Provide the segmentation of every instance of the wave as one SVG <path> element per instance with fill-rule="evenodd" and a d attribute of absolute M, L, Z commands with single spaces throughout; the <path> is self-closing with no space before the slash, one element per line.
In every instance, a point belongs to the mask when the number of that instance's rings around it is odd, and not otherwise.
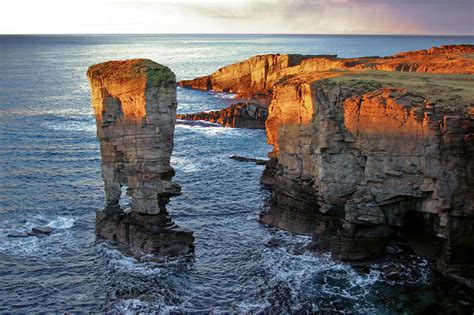
<path fill-rule="evenodd" d="M 214 97 L 220 99 L 236 99 L 237 97 L 237 95 L 232 93 L 222 92 L 213 91 L 209 91 L 210 94 Z"/>
<path fill-rule="evenodd" d="M 222 125 L 219 124 L 201 120 L 187 120 L 177 119 L 176 122 L 177 125 L 191 126 L 204 127 L 221 127 L 222 129 Z"/>
<path fill-rule="evenodd" d="M 96 126 L 94 118 L 89 115 L 80 116 L 62 115 L 52 115 L 43 120 L 43 126 L 48 129 L 58 131 L 79 132 L 83 132 L 91 134 L 95 134 L 96 130 Z"/>
<path fill-rule="evenodd" d="M 68 237 L 68 232 L 74 225 L 76 218 L 57 216 L 53 218 L 41 215 L 37 215 L 23 219 L 16 216 L 14 221 L 5 221 L 0 228 L 0 252 L 10 255 L 17 256 L 37 256 L 39 251 L 44 254 L 50 253 L 61 252 L 61 248 L 57 246 L 58 241 L 72 247 L 75 246 Z M 40 238 L 32 236 L 26 237 L 9 237 L 8 235 L 12 233 L 25 233 L 31 231 L 32 227 L 47 226 L 55 229 L 52 234 L 46 237 Z"/>

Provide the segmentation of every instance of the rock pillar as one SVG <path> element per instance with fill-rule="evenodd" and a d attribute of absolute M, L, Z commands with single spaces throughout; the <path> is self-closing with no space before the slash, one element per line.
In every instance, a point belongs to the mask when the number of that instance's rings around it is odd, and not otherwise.
<path fill-rule="evenodd" d="M 166 208 L 169 198 L 180 194 L 181 187 L 171 180 L 175 170 L 170 166 L 177 107 L 175 74 L 168 68 L 146 59 L 135 59 L 122 61 L 111 61 L 91 66 L 87 72 L 92 94 L 92 103 L 95 113 L 102 160 L 102 175 L 104 182 L 106 198 L 106 208 L 96 214 L 96 232 L 99 236 L 116 241 L 147 252 L 170 256 L 188 253 L 193 250 L 193 239 L 192 232 L 181 228 L 174 224 L 168 214 Z M 124 211 L 119 202 L 124 186 L 132 199 L 130 211 Z"/>

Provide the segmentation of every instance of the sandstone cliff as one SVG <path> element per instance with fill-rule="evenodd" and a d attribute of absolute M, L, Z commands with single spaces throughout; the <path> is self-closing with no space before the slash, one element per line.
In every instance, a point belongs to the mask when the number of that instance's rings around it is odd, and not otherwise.
<path fill-rule="evenodd" d="M 229 107 L 216 111 L 211 111 L 187 114 L 181 114 L 177 115 L 177 119 L 196 121 L 196 120 L 207 121 L 219 124 L 226 127 L 256 129 L 265 129 L 265 124 L 268 114 L 268 109 L 265 107 L 258 104 L 248 103 L 236 103 L 238 104 L 233 104 Z"/>
<path fill-rule="evenodd" d="M 169 163 L 173 147 L 173 141 L 177 103 L 176 98 L 176 83 L 174 73 L 166 67 L 144 59 L 122 61 L 112 61 L 91 66 L 87 71 L 92 93 L 92 102 L 95 112 L 97 127 L 97 136 L 99 140 L 102 159 L 102 175 L 105 185 L 106 209 L 97 212 L 96 232 L 100 236 L 149 252 L 165 255 L 175 255 L 192 251 L 193 247 L 193 233 L 175 225 L 167 214 L 165 207 L 170 197 L 180 194 L 181 187 L 171 179 L 175 172 Z M 131 213 L 125 213 L 119 204 L 123 186 L 128 187 L 127 194 L 132 196 Z"/>
<path fill-rule="evenodd" d="M 258 56 L 241 63 L 224 68 L 207 77 L 184 82 L 183 86 L 193 87 L 196 82 L 206 81 L 206 88 L 223 89 L 247 96 L 263 93 L 272 99 L 266 125 L 268 141 L 274 148 L 270 156 L 272 160 L 263 174 L 262 181 L 273 185 L 272 203 L 270 209 L 260 217 L 262 221 L 294 232 L 313 235 L 313 247 L 331 250 L 333 257 L 348 260 L 360 259 L 384 254 L 385 244 L 395 237 L 406 239 L 418 253 L 433 259 L 441 272 L 470 286 L 474 286 L 474 118 L 474 46 L 460 45 L 406 53 L 384 58 L 368 57 L 353 59 L 340 59 L 330 56 L 301 57 L 296 62 L 276 67 L 261 66 L 256 60 L 288 60 L 290 56 Z M 248 74 L 263 72 L 257 80 L 249 79 Z M 240 74 L 246 74 L 247 78 L 240 78 Z"/>

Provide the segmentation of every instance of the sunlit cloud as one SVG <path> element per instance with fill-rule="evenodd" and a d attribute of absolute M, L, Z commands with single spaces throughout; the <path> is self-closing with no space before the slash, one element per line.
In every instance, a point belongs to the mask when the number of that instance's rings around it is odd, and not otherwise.
<path fill-rule="evenodd" d="M 140 0 L 136 1 L 128 0 L 117 1 L 113 0 L 4 0 L 1 5 L 0 16 L 0 33 L 7 33 L 302 33 L 337 34 L 474 34 L 474 1 L 470 0 L 423 0 L 262 0 L 258 1 L 194 0 Z"/>

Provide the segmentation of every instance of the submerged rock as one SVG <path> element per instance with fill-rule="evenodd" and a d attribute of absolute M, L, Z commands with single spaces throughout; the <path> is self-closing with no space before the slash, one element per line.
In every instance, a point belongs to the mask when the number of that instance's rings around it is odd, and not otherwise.
<path fill-rule="evenodd" d="M 244 157 L 234 155 L 228 158 L 241 162 L 253 162 L 257 164 L 258 165 L 267 165 L 265 164 L 269 161 L 268 160 L 252 158 Z"/>
<path fill-rule="evenodd" d="M 32 233 L 39 234 L 48 234 L 52 233 L 55 229 L 48 226 L 40 226 L 38 227 L 33 227 L 31 230 Z"/>
<path fill-rule="evenodd" d="M 47 226 L 39 226 L 37 227 L 33 227 L 31 230 L 27 231 L 14 231 L 10 232 L 7 236 L 13 238 L 37 237 L 40 238 L 45 237 L 51 234 L 55 229 L 51 227 Z"/>
<path fill-rule="evenodd" d="M 102 176 L 105 184 L 106 208 L 96 214 L 96 232 L 99 236 L 126 244 L 144 251 L 164 255 L 176 255 L 190 252 L 194 249 L 192 232 L 175 226 L 167 214 L 166 206 L 170 197 L 180 195 L 181 187 L 170 179 L 174 176 L 174 169 L 170 166 L 177 106 L 175 74 L 168 68 L 146 59 L 136 59 L 121 61 L 111 61 L 91 66 L 87 72 L 92 92 L 92 102 L 95 112 L 97 127 L 97 136 L 100 142 L 102 161 Z M 131 213 L 125 213 L 119 205 L 123 185 L 128 187 L 127 193 L 132 196 Z"/>
<path fill-rule="evenodd" d="M 267 138 L 273 149 L 262 178 L 263 183 L 272 185 L 272 198 L 269 210 L 261 215 L 261 221 L 290 231 L 313 236 L 313 248 L 330 250 L 336 259 L 355 260 L 386 254 L 386 245 L 401 230 L 417 253 L 434 259 L 438 270 L 448 276 L 474 288 L 474 139 L 474 96 L 472 88 L 474 81 L 474 45 L 457 45 L 405 53 L 386 58 L 372 57 L 342 59 L 331 56 L 270 55 L 253 57 L 243 62 L 225 67 L 206 77 L 181 82 L 182 86 L 229 91 L 248 97 L 264 94 L 271 102 L 266 123 Z"/>
<path fill-rule="evenodd" d="M 7 237 L 16 238 L 22 238 L 31 236 L 32 235 L 28 235 L 28 233 L 24 231 L 13 231 L 8 234 L 7 233 Z"/>
<path fill-rule="evenodd" d="M 206 121 L 219 124 L 225 127 L 256 129 L 265 129 L 265 124 L 268 114 L 268 109 L 262 105 L 250 103 L 237 103 L 239 104 L 234 104 L 227 108 L 217 111 L 211 111 L 187 114 L 181 114 L 177 115 L 177 119 L 196 121 Z"/>

